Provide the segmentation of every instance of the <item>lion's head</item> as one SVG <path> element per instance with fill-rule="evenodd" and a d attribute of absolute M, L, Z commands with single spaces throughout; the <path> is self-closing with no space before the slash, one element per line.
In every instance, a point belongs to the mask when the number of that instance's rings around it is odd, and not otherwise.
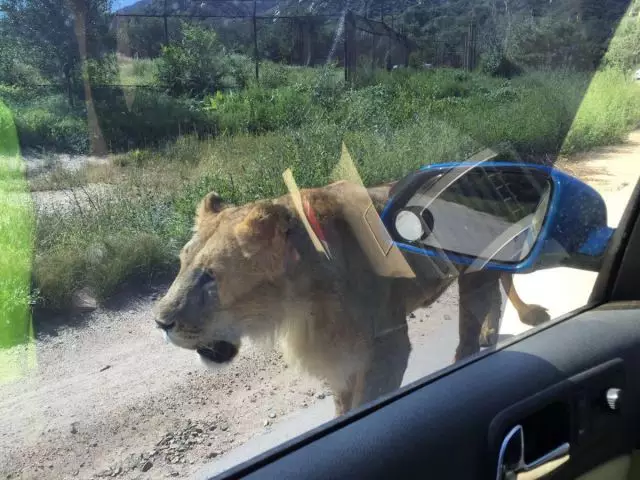
<path fill-rule="evenodd" d="M 203 359 L 218 363 L 229 362 L 237 355 L 243 336 L 267 326 L 268 319 L 263 318 L 269 310 L 268 304 L 278 300 L 278 280 L 283 276 L 289 252 L 287 234 L 292 218 L 292 212 L 285 206 L 266 201 L 240 207 L 225 206 L 217 194 L 213 191 L 203 199 L 197 210 L 194 233 L 180 253 L 180 270 L 165 296 L 158 301 L 156 307 L 156 322 L 172 343 L 180 347 L 196 350 Z"/>

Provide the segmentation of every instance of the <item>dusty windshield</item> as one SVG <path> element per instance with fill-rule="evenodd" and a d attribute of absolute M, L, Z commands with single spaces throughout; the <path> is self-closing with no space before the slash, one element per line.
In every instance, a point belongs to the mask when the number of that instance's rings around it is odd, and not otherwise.
<path fill-rule="evenodd" d="M 335 417 L 370 405 L 415 380 L 466 358 L 488 354 L 508 339 L 586 304 L 611 232 L 617 227 L 640 169 L 640 29 L 638 0 L 295 1 L 277 0 L 0 0 L 0 460 L 0 473 L 7 478 L 208 478 Z"/>

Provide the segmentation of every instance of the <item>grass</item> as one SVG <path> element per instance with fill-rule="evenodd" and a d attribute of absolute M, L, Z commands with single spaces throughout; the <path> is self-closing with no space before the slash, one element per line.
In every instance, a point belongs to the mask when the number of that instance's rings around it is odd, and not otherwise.
<path fill-rule="evenodd" d="M 176 268 L 176 254 L 190 235 L 195 205 L 212 188 L 236 204 L 285 194 L 281 173 L 290 166 L 300 187 L 328 184 L 344 140 L 366 185 L 397 179 L 424 164 L 462 159 L 482 147 L 496 147 L 513 155 L 536 159 L 548 153 L 571 152 L 621 140 L 640 120 L 639 87 L 617 72 L 605 71 L 595 77 L 583 101 L 583 95 L 592 80 L 587 75 L 567 72 L 530 72 L 511 81 L 446 69 L 432 71 L 376 73 L 367 76 L 357 88 L 346 88 L 337 70 L 292 68 L 265 63 L 260 86 L 252 82 L 245 90 L 220 93 L 199 103 L 140 95 L 128 107 L 121 98 L 122 118 L 109 113 L 101 122 L 120 148 L 125 139 L 134 138 L 132 144 L 114 157 L 111 168 L 88 167 L 72 174 L 57 172 L 47 180 L 55 187 L 75 187 L 94 181 L 113 183 L 114 189 L 109 196 L 92 198 L 89 205 L 73 213 L 49 213 L 38 216 L 34 280 L 44 307 L 66 309 L 75 290 L 87 286 L 103 300 L 128 283 L 151 280 Z M 48 188 L 44 179 L 33 190 Z M 175 117 L 182 119 L 175 134 Z M 98 109 L 103 113 L 114 100 Z M 151 67 L 139 67 L 138 74 Z M 196 121 L 201 118 L 206 130 Z"/>
<path fill-rule="evenodd" d="M 29 188 L 31 192 L 53 191 L 77 188 L 90 184 L 103 183 L 113 183 L 118 174 L 124 174 L 109 162 L 104 164 L 93 164 L 85 165 L 75 170 L 70 170 L 62 166 L 58 165 L 29 179 Z"/>
<path fill-rule="evenodd" d="M 586 150 L 595 146 L 620 143 L 625 140 L 630 130 L 637 128 L 640 123 L 640 83 L 629 80 L 630 76 L 624 72 L 613 69 L 607 69 L 596 74 L 589 86 L 576 114 L 571 128 L 563 144 L 563 152 L 570 153 Z"/>
<path fill-rule="evenodd" d="M 158 61 L 155 59 L 149 59 L 143 58 L 139 59 L 135 59 L 118 54 L 117 60 L 119 72 L 119 82 L 121 85 L 136 86 L 153 86 L 155 83 L 155 79 L 157 72 L 157 65 Z"/>

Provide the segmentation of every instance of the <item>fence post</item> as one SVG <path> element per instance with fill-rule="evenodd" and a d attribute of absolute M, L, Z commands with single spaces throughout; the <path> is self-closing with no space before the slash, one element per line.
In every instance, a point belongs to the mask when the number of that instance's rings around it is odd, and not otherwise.
<path fill-rule="evenodd" d="M 355 21 L 352 13 L 350 10 L 346 12 L 344 19 L 344 44 L 345 82 L 351 82 L 354 76 L 356 53 L 355 30 Z"/>
<path fill-rule="evenodd" d="M 467 33 L 463 34 L 464 41 L 463 60 L 463 68 L 468 71 L 470 71 L 470 26 L 469 29 Z"/>
<path fill-rule="evenodd" d="M 408 68 L 410 63 L 410 59 L 411 47 L 409 40 L 409 38 L 405 32 L 404 28 L 402 28 L 401 32 L 402 44 L 404 48 L 404 64 L 405 68 Z"/>
<path fill-rule="evenodd" d="M 303 31 L 303 38 L 304 52 L 305 60 L 304 65 L 308 67 L 313 64 L 313 50 L 312 52 L 313 41 L 312 39 L 315 34 L 315 25 L 312 20 L 305 19 L 305 27 Z"/>
<path fill-rule="evenodd" d="M 477 65 L 477 25 L 472 21 L 471 28 L 471 70 L 475 70 Z"/>
<path fill-rule="evenodd" d="M 168 23 L 167 0 L 164 0 L 163 14 L 164 28 L 164 41 L 166 47 L 169 44 L 168 25 Z"/>
<path fill-rule="evenodd" d="M 476 27 L 473 21 L 469 25 L 467 34 L 465 36 L 464 64 L 464 68 L 468 71 L 473 71 L 476 66 Z"/>
<path fill-rule="evenodd" d="M 259 79 L 259 54 L 258 50 L 257 29 L 257 21 L 256 17 L 257 7 L 257 0 L 254 0 L 253 5 L 253 12 L 252 16 L 253 26 L 254 53 L 255 67 L 255 78 L 257 82 Z"/>

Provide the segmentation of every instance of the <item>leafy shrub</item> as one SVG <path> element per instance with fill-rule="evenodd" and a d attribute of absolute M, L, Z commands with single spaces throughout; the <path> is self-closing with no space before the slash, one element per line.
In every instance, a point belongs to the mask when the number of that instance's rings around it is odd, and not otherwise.
<path fill-rule="evenodd" d="M 340 122 L 347 130 L 360 129 L 366 129 L 380 127 L 388 124 L 388 110 L 393 104 L 393 90 L 386 85 L 375 85 L 355 90 L 351 90 L 346 93 L 341 100 Z"/>
<path fill-rule="evenodd" d="M 135 59 L 132 63 L 132 74 L 138 77 L 145 77 L 156 74 L 157 64 L 158 62 L 154 59 L 141 58 L 139 59 Z"/>
<path fill-rule="evenodd" d="M 85 62 L 86 74 L 89 81 L 92 85 L 109 85 L 117 83 L 118 77 L 118 65 L 116 55 L 106 55 L 100 59 L 90 59 Z"/>
<path fill-rule="evenodd" d="M 0 50 L 0 84 L 22 86 L 44 83 L 43 77 L 37 67 L 25 61 L 25 53 L 15 39 L 4 36 L 0 40 L 2 47 Z"/>
<path fill-rule="evenodd" d="M 214 30 L 184 24 L 180 42 L 163 47 L 157 73 L 159 83 L 170 93 L 177 96 L 182 95 L 199 96 L 232 86 L 242 86 L 246 85 L 246 79 L 242 77 L 242 69 L 240 65 L 235 65 L 233 58 L 227 55 Z"/>
<path fill-rule="evenodd" d="M 481 68 L 484 73 L 490 75 L 497 77 L 512 78 L 522 74 L 523 70 L 511 60 L 501 51 L 497 49 L 492 49 L 485 53 L 481 57 Z"/>
<path fill-rule="evenodd" d="M 269 89 L 281 87 L 286 85 L 290 85 L 288 71 L 288 67 L 270 62 L 265 62 L 260 65 L 259 78 L 259 85 L 264 88 Z"/>
<path fill-rule="evenodd" d="M 31 148 L 59 150 L 75 153 L 82 153 L 88 151 L 89 139 L 86 121 L 77 117 L 56 114 L 50 110 L 36 107 L 28 109 L 16 111 L 15 122 L 22 148 Z"/>
<path fill-rule="evenodd" d="M 213 119 L 208 118 L 194 100 L 174 98 L 166 94 L 142 88 L 129 91 L 131 101 L 128 105 L 123 90 L 111 88 L 94 89 L 94 101 L 100 128 L 109 148 L 113 151 L 147 146 L 162 145 L 187 133 L 207 134 L 216 133 L 217 129 Z"/>

